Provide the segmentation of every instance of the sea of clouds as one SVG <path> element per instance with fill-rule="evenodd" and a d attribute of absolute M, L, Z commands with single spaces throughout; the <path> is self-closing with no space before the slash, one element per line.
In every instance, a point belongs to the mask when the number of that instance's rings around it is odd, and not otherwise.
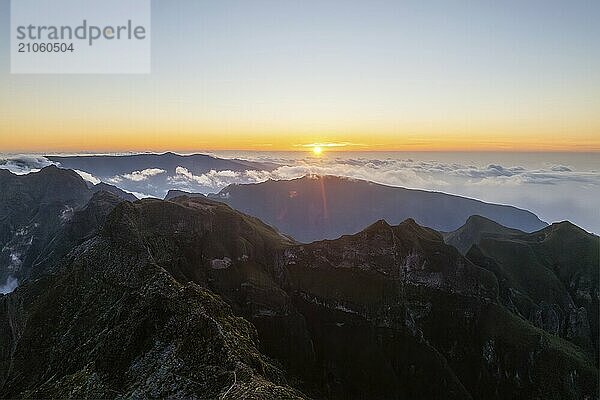
<path fill-rule="evenodd" d="M 303 155 L 283 156 L 277 153 L 256 155 L 249 153 L 243 157 L 250 161 L 271 162 L 280 166 L 271 171 L 259 170 L 233 171 L 229 170 L 213 170 L 195 174 L 183 167 L 178 167 L 173 171 L 169 172 L 154 166 L 105 179 L 106 183 L 112 184 L 141 197 L 163 197 L 170 188 L 193 192 L 214 193 L 231 184 L 261 183 L 269 179 L 277 180 L 298 178 L 310 174 L 341 176 L 367 180 L 388 185 L 417 189 L 439 191 L 471 197 L 490 202 L 512 205 L 530 210 L 548 222 L 569 220 L 595 233 L 600 232 L 600 213 L 597 200 L 600 196 L 600 160 L 587 160 L 583 169 L 576 164 L 582 164 L 574 157 L 572 165 L 550 161 L 534 163 L 525 161 L 519 165 L 503 162 L 501 154 L 490 153 L 488 162 L 466 162 L 458 154 L 453 161 L 446 153 L 444 160 L 425 158 L 407 158 L 400 154 L 387 153 L 383 156 L 363 156 L 359 153 L 352 153 L 312 157 Z M 0 155 L 0 167 L 17 174 L 34 172 L 52 163 L 44 157 L 37 155 Z M 76 171 L 87 181 L 96 184 L 101 181 L 91 171 Z"/>

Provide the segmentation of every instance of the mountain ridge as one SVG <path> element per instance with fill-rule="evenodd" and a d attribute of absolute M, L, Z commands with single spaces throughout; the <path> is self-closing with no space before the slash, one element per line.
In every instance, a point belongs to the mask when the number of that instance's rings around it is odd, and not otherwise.
<path fill-rule="evenodd" d="M 544 360 L 548 357 L 576 369 L 583 379 L 572 388 L 578 393 L 588 393 L 596 370 L 588 365 L 587 356 L 578 348 L 530 325 L 503 307 L 498 299 L 498 283 L 493 273 L 467 260 L 454 248 L 444 244 L 442 235 L 411 220 L 393 226 L 381 220 L 356 234 L 309 244 L 288 243 L 271 228 L 211 199 L 179 197 L 172 201 L 148 200 L 117 205 L 102 232 L 118 244 L 127 238 L 148 251 L 153 260 L 180 283 L 193 282 L 218 294 L 231 306 L 234 313 L 247 319 L 257 328 L 261 352 L 281 361 L 290 374 L 301 374 L 302 387 L 322 397 L 346 398 L 356 396 L 382 398 L 420 393 L 420 398 L 438 398 L 443 394 L 452 398 L 497 398 L 489 388 L 497 387 L 502 396 L 526 398 L 532 393 L 566 393 L 542 373 L 548 366 Z M 520 388 L 509 378 L 497 378 L 494 372 L 498 367 L 510 377 L 529 373 L 534 381 Z M 532 351 L 541 353 L 531 366 L 526 359 Z M 471 368 L 490 372 L 479 378 Z M 388 337 L 382 344 L 377 341 L 377 335 Z M 418 372 L 409 372 L 413 362 Z M 448 348 L 447 340 L 458 342 Z M 351 354 L 351 361 L 345 359 L 344 354 Z M 436 378 L 426 371 L 436 371 Z M 482 323 L 486 330 L 475 328 Z M 466 359 L 455 354 L 468 354 Z M 514 336 L 523 342 L 514 343 Z M 524 353 L 519 346 L 530 349 Z"/>
<path fill-rule="evenodd" d="M 468 222 L 456 231 L 443 234 L 445 241 L 457 247 L 472 262 L 494 273 L 500 285 L 500 295 L 502 303 L 516 314 L 545 330 L 558 335 L 579 345 L 592 355 L 598 365 L 598 320 L 600 291 L 599 287 L 600 238 L 567 221 L 555 223 L 538 231 L 527 233 L 509 229 L 489 220 L 479 218 L 479 223 Z"/>
<path fill-rule="evenodd" d="M 209 197 L 229 204 L 241 211 L 255 216 L 303 242 L 325 239 L 333 239 L 345 234 L 355 233 L 372 222 L 381 219 L 385 219 L 392 224 L 396 224 L 411 217 L 421 224 L 442 231 L 450 231 L 458 228 L 473 214 L 484 214 L 528 230 L 536 230 L 548 225 L 531 212 L 511 206 L 499 205 L 459 196 L 443 193 L 389 186 L 363 180 L 332 176 L 307 175 L 300 179 L 275 181 L 271 180 L 254 184 L 234 184 Z"/>

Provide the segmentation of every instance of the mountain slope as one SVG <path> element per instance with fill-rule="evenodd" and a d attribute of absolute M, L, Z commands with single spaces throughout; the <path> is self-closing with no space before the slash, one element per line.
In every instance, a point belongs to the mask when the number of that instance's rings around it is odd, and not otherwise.
<path fill-rule="evenodd" d="M 72 218 L 83 209 L 95 194 L 103 193 L 104 186 L 94 186 L 91 190 L 84 180 L 74 171 L 61 169 L 50 165 L 38 172 L 25 175 L 16 175 L 4 170 L 0 170 L 0 239 L 0 284 L 11 279 L 22 280 L 28 278 L 41 260 L 48 257 L 47 246 L 52 243 L 56 235 L 68 226 Z M 93 231 L 98 225 L 89 219 L 83 229 Z M 124 200 L 113 195 L 109 201 L 113 205 Z M 110 191 L 120 195 L 119 189 Z M 106 215 L 112 208 L 104 210 Z M 60 245 L 61 239 L 54 244 Z"/>
<path fill-rule="evenodd" d="M 180 190 L 169 190 L 164 198 L 164 200 L 171 200 L 177 197 L 183 196 L 194 197 L 202 197 L 200 198 L 206 197 L 205 195 L 198 193 L 192 193 Z"/>
<path fill-rule="evenodd" d="M 420 224 L 442 231 L 450 231 L 458 228 L 472 215 L 483 215 L 507 226 L 531 232 L 547 225 L 530 212 L 513 207 L 486 203 L 471 199 L 441 193 L 387 186 L 359 180 L 330 176 L 306 176 L 302 178 L 288 181 L 268 181 L 260 184 L 230 185 L 212 197 L 224 202 L 241 211 L 257 217 L 302 242 L 310 242 L 316 240 L 337 238 L 343 234 L 351 234 L 380 219 L 384 219 L 393 225 L 409 218 L 413 218 Z"/>
<path fill-rule="evenodd" d="M 496 301 L 497 283 L 493 275 L 464 259 L 456 250 L 443 244 L 441 235 L 408 221 L 393 228 L 381 221 L 359 234 L 297 247 L 287 251 L 286 267 L 295 301 L 303 311 L 316 346 L 317 356 L 326 365 L 333 365 L 334 382 L 345 382 L 339 390 L 356 389 L 365 382 L 362 367 L 376 375 L 396 376 L 403 382 L 410 381 L 416 386 L 403 394 L 407 397 L 425 397 L 428 374 L 420 375 L 418 371 L 431 369 L 431 357 L 421 348 L 401 345 L 412 340 L 430 347 L 445 362 L 447 370 L 461 385 L 455 388 L 434 384 L 435 388 L 458 395 L 461 386 L 474 398 L 581 398 L 598 390 L 593 381 L 598 375 L 590 360 L 580 349 L 538 329 L 512 314 Z M 587 377 L 574 387 L 564 389 L 570 378 L 562 373 L 549 376 L 548 371 L 555 364 L 563 366 L 569 365 Z M 346 355 L 365 348 L 363 358 L 351 359 Z M 448 396 L 433 392 L 429 395 L 434 398 Z M 390 369 L 383 373 L 382 365 L 389 365 Z"/>
<path fill-rule="evenodd" d="M 193 282 L 222 296 L 236 314 L 244 317 L 257 328 L 260 352 L 275 358 L 292 374 L 300 377 L 299 388 L 318 397 L 341 398 L 536 398 L 579 398 L 597 391 L 597 370 L 586 354 L 576 346 L 536 328 L 501 305 L 498 298 L 498 283 L 493 273 L 470 262 L 452 247 L 445 244 L 441 234 L 409 220 L 394 227 L 380 220 L 358 234 L 307 245 L 294 244 L 257 220 L 239 213 L 225 205 L 203 198 L 178 197 L 172 201 L 144 200 L 133 204 L 123 203 L 114 210 L 105 229 L 119 242 L 125 243 L 132 234 L 143 243 L 156 263 L 183 284 Z M 577 371 L 573 381 L 569 371 Z"/>
<path fill-rule="evenodd" d="M 467 253 L 467 258 L 476 264 L 493 272 L 499 281 L 502 302 L 512 310 L 543 329 L 568 339 L 595 355 L 594 360 L 598 360 L 599 291 L 600 241 L 598 236 L 590 234 L 570 223 L 565 222 L 554 224 L 535 233 L 483 235 Z"/>
<path fill-rule="evenodd" d="M 40 254 L 41 250 L 59 228 L 72 214 L 74 210 L 84 205 L 91 196 L 91 192 L 82 178 L 74 172 L 59 169 L 51 165 L 36 173 L 19 176 L 6 171 L 0 171 L 0 232 L 0 283 L 12 276 L 20 280 L 28 276 L 31 267 Z"/>
<path fill-rule="evenodd" d="M 94 193 L 101 191 L 108 192 L 122 199 L 123 200 L 133 202 L 139 200 L 136 196 L 121 189 L 113 185 L 111 185 L 101 182 L 92 186 L 91 189 Z"/>
<path fill-rule="evenodd" d="M 494 273 L 474 264 L 444 242 L 441 234 L 409 220 L 395 226 L 379 220 L 357 234 L 305 245 L 293 242 L 259 220 L 210 199 L 181 197 L 168 201 L 145 199 L 133 203 L 121 202 L 108 214 L 101 230 L 73 249 L 37 280 L 27 282 L 8 296 L 0 297 L 0 330 L 11 340 L 0 345 L 1 396 L 59 397 L 72 392 L 74 397 L 180 397 L 285 398 L 294 396 L 337 399 L 441 398 L 462 399 L 595 398 L 598 388 L 598 370 L 591 359 L 577 346 L 537 328 L 504 307 L 499 301 L 499 284 Z"/>
<path fill-rule="evenodd" d="M 0 393 L 3 398 L 25 397 L 34 398 L 167 398 L 259 398 L 263 399 L 299 398 L 299 393 L 287 386 L 282 372 L 257 351 L 255 330 L 248 322 L 232 315 L 228 306 L 212 293 L 194 284 L 180 284 L 155 262 L 129 220 L 115 220 L 114 215 L 109 229 L 75 249 L 56 273 L 25 284 L 9 296 L 0 296 L 0 330 L 5 338 L 0 344 Z M 122 241 L 125 234 L 130 240 Z"/>

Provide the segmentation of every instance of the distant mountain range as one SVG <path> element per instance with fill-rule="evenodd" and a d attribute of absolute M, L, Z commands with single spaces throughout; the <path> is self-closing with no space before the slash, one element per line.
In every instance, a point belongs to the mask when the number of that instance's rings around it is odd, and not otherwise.
<path fill-rule="evenodd" d="M 110 155 L 70 156 L 45 156 L 49 160 L 58 164 L 64 168 L 86 171 L 100 178 L 108 178 L 137 171 L 154 168 L 165 170 L 170 175 L 175 174 L 176 167 L 182 167 L 197 175 L 213 170 L 221 171 L 222 170 L 241 171 L 250 169 L 271 170 L 278 166 L 272 163 L 260 163 L 234 159 L 223 159 L 203 154 L 181 155 L 170 152 L 159 154 Z"/>
<path fill-rule="evenodd" d="M 203 194 L 197 193 L 193 193 L 180 190 L 169 190 L 166 195 L 164 199 L 165 200 L 171 200 L 177 197 L 183 196 L 194 197 L 198 197 L 205 198 L 207 197 Z"/>
<path fill-rule="evenodd" d="M 60 157 L 48 156 L 49 160 L 65 168 L 70 168 L 90 174 L 104 183 L 111 183 L 140 197 L 153 196 L 170 199 L 180 195 L 206 195 L 215 200 L 224 202 L 241 211 L 257 217 L 287 234 L 302 242 L 326 239 L 334 239 L 344 234 L 356 233 L 374 221 L 384 219 L 390 223 L 397 224 L 408 218 L 413 218 L 420 224 L 442 231 L 451 231 L 457 229 L 472 215 L 482 215 L 508 227 L 530 232 L 543 228 L 548 225 L 531 212 L 514 207 L 489 203 L 449 194 L 382 185 L 371 182 L 342 177 L 309 175 L 298 179 L 274 181 L 270 180 L 256 184 L 231 184 L 216 194 L 207 194 L 226 183 L 240 179 L 248 171 L 268 171 L 278 168 L 276 164 L 223 159 L 201 154 L 184 156 L 173 153 L 111 156 L 78 156 Z M 232 178 L 237 173 L 238 178 Z"/>
<path fill-rule="evenodd" d="M 383 219 L 394 225 L 411 217 L 420 224 L 442 231 L 452 231 L 464 224 L 471 215 L 482 215 L 509 227 L 529 232 L 540 229 L 548 225 L 531 212 L 510 206 L 492 204 L 468 198 L 442 193 L 393 187 L 360 180 L 331 176 L 306 176 L 302 178 L 286 181 L 275 181 L 271 180 L 257 184 L 236 184 L 228 186 L 215 195 L 209 195 L 213 199 L 224 202 L 241 211 L 257 217 L 302 242 L 336 238 L 344 234 L 356 233 L 374 221 Z"/>
<path fill-rule="evenodd" d="M 275 164 L 266 162 L 261 163 L 235 159 L 224 159 L 202 154 L 182 155 L 168 152 L 163 154 L 107 155 L 83 156 L 47 156 L 47 159 L 63 168 L 72 169 L 89 173 L 95 178 L 107 183 L 114 184 L 128 191 L 161 198 L 171 189 L 182 189 L 207 193 L 216 190 L 211 179 L 204 174 L 225 172 L 226 176 L 251 170 L 256 171 L 271 171 L 279 166 Z"/>

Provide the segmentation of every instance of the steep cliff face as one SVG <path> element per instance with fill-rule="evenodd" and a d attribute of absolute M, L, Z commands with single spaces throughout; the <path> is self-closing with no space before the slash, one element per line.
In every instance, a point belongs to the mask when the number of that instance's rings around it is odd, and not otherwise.
<path fill-rule="evenodd" d="M 61 170 L 53 166 L 45 168 L 39 172 L 21 176 L 15 175 L 3 170 L 0 174 L 0 239 L 0 285 L 10 277 L 20 280 L 27 278 L 34 263 L 44 247 L 57 231 L 72 215 L 74 210 L 84 205 L 91 196 L 90 191 L 82 178 L 72 171 Z"/>
<path fill-rule="evenodd" d="M 591 358 L 578 346 L 540 329 L 502 305 L 502 288 L 494 271 L 476 264 L 445 243 L 441 234 L 409 220 L 393 227 L 381 220 L 357 234 L 306 245 L 298 244 L 268 226 L 221 203 L 204 198 L 177 197 L 171 201 L 148 200 L 118 203 L 102 222 L 102 228 L 89 235 L 37 279 L 0 298 L 0 330 L 11 340 L 0 346 L 1 393 L 6 397 L 24 396 L 37 397 L 116 397 L 291 398 L 295 396 L 338 399 L 443 398 L 466 399 L 566 399 L 597 398 L 598 370 Z"/>
<path fill-rule="evenodd" d="M 289 275 L 289 291 L 306 318 L 311 337 L 315 344 L 317 362 L 322 369 L 326 387 L 337 387 L 336 395 L 346 397 L 366 389 L 368 384 L 378 377 L 387 377 L 392 382 L 403 382 L 398 386 L 387 385 L 387 393 L 400 397 L 435 398 L 443 393 L 462 398 L 582 398 L 596 395 L 597 370 L 588 356 L 577 347 L 534 327 L 508 311 L 497 301 L 498 287 L 494 275 L 463 258 L 455 249 L 444 244 L 440 234 L 418 226 L 411 220 L 393 228 L 381 221 L 359 234 L 332 241 L 315 243 L 286 250 L 286 257 L 283 264 Z M 380 385 L 367 392 L 367 396 L 385 398 Z M 562 372 L 552 374 L 553 365 L 561 365 Z"/>
<path fill-rule="evenodd" d="M 0 171 L 0 287 L 9 279 L 22 281 L 31 277 L 40 269 L 39 265 L 48 257 L 48 246 L 62 247 L 61 240 L 55 240 L 55 236 L 63 231 L 77 228 L 70 227 L 71 221 L 78 212 L 84 209 L 95 193 L 101 193 L 110 185 L 99 185 L 90 189 L 83 179 L 75 171 L 60 169 L 54 166 L 49 166 L 38 172 L 25 175 L 16 175 L 4 170 Z M 79 224 L 84 229 L 89 229 L 91 233 L 99 221 L 90 220 L 83 223 L 75 221 L 75 225 Z M 119 190 L 110 190 L 116 193 L 110 201 L 114 204 L 124 200 L 123 196 L 119 197 Z M 96 211 L 106 215 L 111 209 Z M 89 208 L 87 214 L 95 210 Z M 124 196 L 131 201 L 131 197 Z"/>
<path fill-rule="evenodd" d="M 134 220 L 124 208 L 112 215 L 106 230 L 75 248 L 57 267 L 51 275 L 26 283 L 9 296 L 0 296 L 0 330 L 4 339 L 0 344 L 0 389 L 2 398 L 80 398 L 85 397 L 108 398 L 163 398 L 168 397 L 191 398 L 297 398 L 299 393 L 287 386 L 283 373 L 258 351 L 256 331 L 250 323 L 232 314 L 230 307 L 211 292 L 193 283 L 180 283 L 159 266 L 141 237 Z"/>

